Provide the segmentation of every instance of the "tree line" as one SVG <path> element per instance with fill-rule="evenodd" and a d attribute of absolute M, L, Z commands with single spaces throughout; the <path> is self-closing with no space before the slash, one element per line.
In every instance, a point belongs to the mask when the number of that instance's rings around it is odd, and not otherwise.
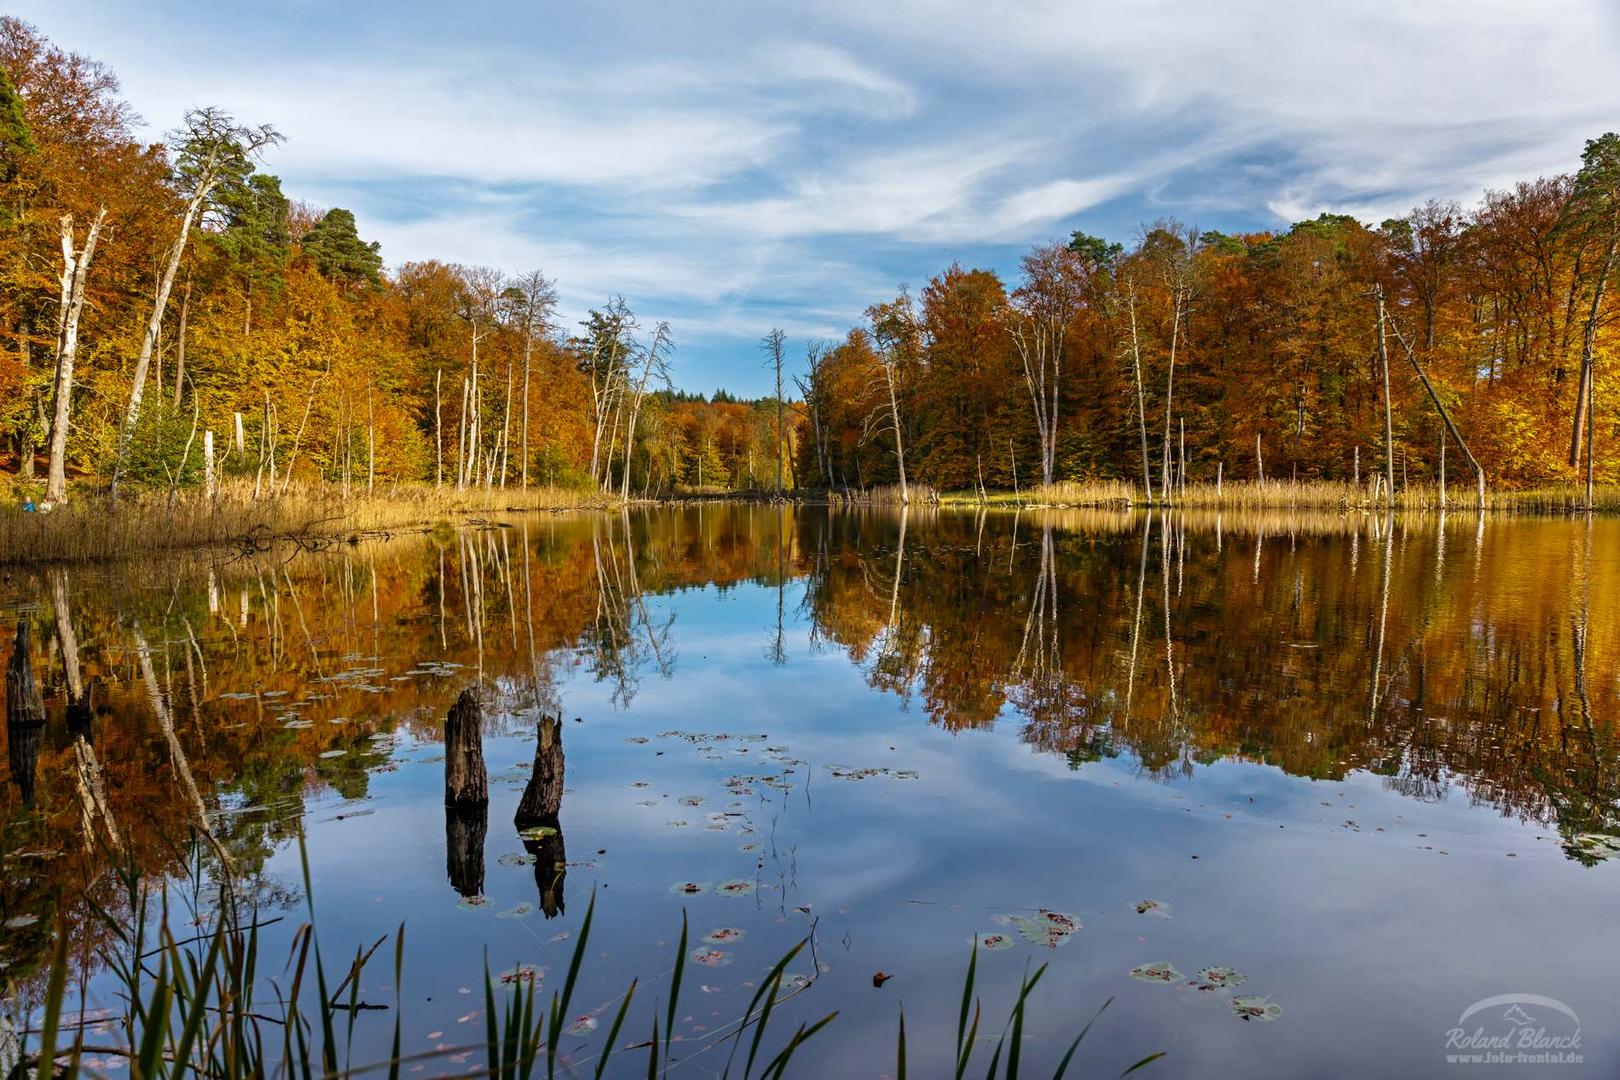
<path fill-rule="evenodd" d="M 670 369 L 676 342 L 667 323 L 642 324 L 624 298 L 611 297 L 573 329 L 559 324 L 556 285 L 538 269 L 518 274 L 427 259 L 387 269 L 349 210 L 293 202 L 262 164 L 282 134 L 209 108 L 191 110 L 164 143 L 145 145 L 134 134 L 136 119 L 107 66 L 52 44 L 24 21 L 0 18 L 0 303 L 0 438 L 14 483 L 56 501 L 75 483 L 99 490 L 211 487 L 232 476 L 263 497 L 315 479 L 352 490 L 410 481 L 464 489 L 563 484 L 629 495 L 746 488 L 1010 490 L 1070 480 L 1126 480 L 1163 501 L 1190 483 L 1282 479 L 1431 484 L 1450 460 L 1454 476 L 1511 487 L 1617 475 L 1612 291 L 1607 290 L 1620 240 L 1620 135 L 1589 141 L 1577 172 L 1487 192 L 1473 208 L 1435 201 L 1375 226 L 1332 213 L 1278 231 L 1227 235 L 1171 220 L 1144 226 L 1129 246 L 1082 233 L 1029 251 L 1014 280 L 958 264 L 873 306 L 841 341 L 792 343 L 774 329 L 760 343 L 775 393 L 750 401 L 676 393 Z"/>

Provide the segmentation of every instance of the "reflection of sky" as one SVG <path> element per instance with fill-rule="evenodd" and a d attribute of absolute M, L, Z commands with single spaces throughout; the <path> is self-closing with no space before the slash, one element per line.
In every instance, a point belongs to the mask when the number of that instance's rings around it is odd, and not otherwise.
<path fill-rule="evenodd" d="M 1169 783 L 1140 776 L 1127 756 L 1074 770 L 1018 741 L 1017 724 L 951 735 L 893 696 L 872 692 L 840 649 L 811 653 L 797 583 L 787 586 L 787 664 L 773 667 L 764 650 L 775 626 L 776 589 L 754 584 L 650 599 L 654 623 L 675 611 L 679 662 L 668 681 L 646 672 L 628 710 L 610 704 L 611 686 L 576 670 L 562 686 L 569 779 L 561 817 L 570 859 L 597 864 L 569 871 L 565 917 L 501 920 L 495 913 L 537 898 L 531 867 L 498 865 L 499 855 L 522 850 L 509 823 L 520 790 L 512 766 L 532 757 L 533 738 L 496 737 L 486 743 L 493 792 L 485 852 L 487 909 L 463 912 L 445 876 L 441 765 L 412 763 L 372 778 L 371 816 L 313 825 L 309 842 L 323 945 L 331 963 L 405 919 L 407 1050 L 481 1038 L 481 981 L 485 949 L 493 971 L 537 961 L 558 986 L 573 943 L 547 940 L 579 925 L 591 887 L 598 888 L 598 925 L 574 1012 L 594 1009 L 639 975 L 644 1001 L 664 998 L 683 902 L 668 891 L 675 881 L 754 877 L 755 857 L 738 850 L 746 838 L 762 845 L 756 898 L 688 897 L 693 946 L 716 925 L 746 929 L 730 967 L 689 967 L 682 1008 L 686 1033 L 737 1016 L 764 968 L 807 930 L 806 904 L 819 920 L 817 953 L 827 974 L 786 1010 L 794 1023 L 841 1009 L 840 1019 L 806 1048 L 804 1075 L 874 1075 L 890 1066 L 897 1002 L 905 1002 L 913 1070 L 932 1076 L 952 1034 L 970 937 L 1001 928 L 991 917 L 1043 906 L 1080 915 L 1085 928 L 1054 952 L 1024 944 L 980 958 L 986 1030 L 997 1032 L 1025 962 L 1052 962 L 1030 1020 L 1031 1065 L 1053 1064 L 1073 1033 L 1111 995 L 1116 1000 L 1075 1061 L 1078 1073 L 1112 1075 L 1155 1049 L 1171 1054 L 1160 1075 L 1424 1076 L 1440 1072 L 1444 1033 L 1474 1000 L 1519 990 L 1560 998 L 1587 1020 L 1586 1051 L 1594 1064 L 1620 1061 L 1620 1034 L 1601 1023 L 1612 1012 L 1613 974 L 1593 959 L 1620 955 L 1613 913 L 1614 864 L 1585 869 L 1564 857 L 1554 838 L 1461 797 L 1426 804 L 1386 791 L 1376 776 L 1314 782 L 1259 765 L 1224 761 Z M 1205 965 L 1229 965 L 1249 975 L 1240 992 L 1274 995 L 1285 1015 L 1273 1025 L 1243 1024 L 1213 995 L 1132 981 L 1129 968 L 1164 959 L 1189 976 Z M 757 785 L 745 808 L 758 836 L 706 831 L 706 813 L 727 808 L 725 777 L 778 770 L 761 758 L 765 745 L 784 745 L 805 762 L 788 794 Z M 706 761 L 684 740 L 657 737 L 658 731 L 768 733 L 769 743 L 719 743 L 724 760 Z M 826 765 L 918 770 L 919 779 L 836 780 Z M 359 1019 L 370 1051 L 384 1051 L 391 1018 L 380 1012 Z M 368 1001 L 392 1001 L 386 964 L 377 965 L 362 990 Z M 1171 920 L 1137 916 L 1129 905 L 1148 896 L 1171 905 Z M 296 852 L 282 852 L 272 872 L 296 881 Z M 315 823 L 334 816 L 330 796 L 307 815 Z M 407 762 L 439 752 L 427 746 L 401 752 Z M 895 976 L 879 991 L 870 982 L 878 969 Z M 678 806 L 687 793 L 706 797 L 702 807 Z"/>

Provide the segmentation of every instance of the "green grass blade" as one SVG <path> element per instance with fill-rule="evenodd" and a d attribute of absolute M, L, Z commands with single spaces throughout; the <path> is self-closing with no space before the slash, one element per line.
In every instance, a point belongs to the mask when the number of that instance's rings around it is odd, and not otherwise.
<path fill-rule="evenodd" d="M 975 934 L 970 953 L 970 960 L 962 991 L 956 1040 L 956 1055 L 959 1062 L 963 1060 L 963 1040 L 968 1021 L 970 1002 L 972 998 L 976 975 L 976 960 L 979 949 L 977 933 Z M 962 1074 L 959 1068 L 958 1077 Z"/>
<path fill-rule="evenodd" d="M 594 1076 L 596 1080 L 600 1080 L 604 1076 L 608 1060 L 613 1051 L 620 1030 L 637 987 L 637 981 L 633 979 L 623 999 L 605 1039 Z"/>
<path fill-rule="evenodd" d="M 1121 1077 L 1127 1076 L 1165 1056 L 1165 1052 L 1159 1051 L 1146 1057 L 1131 1066 L 1122 1073 Z"/>
<path fill-rule="evenodd" d="M 906 1060 L 906 1042 L 904 1008 L 902 1003 L 899 1009 L 897 1048 L 897 1080 L 906 1080 L 907 1071 Z"/>
<path fill-rule="evenodd" d="M 46 1011 L 41 1036 L 39 1062 L 37 1075 L 40 1080 L 49 1080 L 54 1074 L 54 1060 L 56 1056 L 56 1041 L 65 993 L 68 949 L 66 927 L 59 926 L 46 995 Z"/>
<path fill-rule="evenodd" d="M 568 1013 L 576 982 L 582 963 L 591 929 L 594 914 L 595 892 L 593 888 L 570 962 L 560 998 L 553 996 L 547 1040 L 547 1078 L 554 1077 L 556 1051 Z"/>
<path fill-rule="evenodd" d="M 673 1035 L 681 986 L 685 968 L 688 939 L 688 918 L 684 906 L 682 912 L 682 927 L 672 979 L 671 992 L 664 1035 L 665 1040 L 664 1057 L 667 1063 L 670 1055 L 669 1045 Z"/>
<path fill-rule="evenodd" d="M 745 1078 L 750 1074 L 764 1029 L 768 1022 L 770 1013 L 774 1005 L 783 972 L 806 944 L 807 939 L 798 943 L 779 960 L 756 991 L 744 1015 L 736 1033 L 731 1054 L 728 1058 L 726 1069 L 727 1076 L 744 1030 L 763 996 L 767 998 L 760 1016 L 745 1068 Z"/>
<path fill-rule="evenodd" d="M 405 924 L 401 922 L 396 937 L 394 972 L 394 985 L 396 997 L 396 1011 L 389 1067 L 389 1080 L 399 1080 L 402 1048 L 401 1029 L 403 1008 L 402 993 L 402 977 L 405 934 Z"/>
<path fill-rule="evenodd" d="M 1061 1080 L 1079 1046 L 1095 1022 L 1109 1006 L 1114 999 L 1110 997 L 1104 1003 L 1093 1017 L 1081 1030 L 1068 1048 L 1057 1069 L 1054 1074 L 1053 1080 Z"/>

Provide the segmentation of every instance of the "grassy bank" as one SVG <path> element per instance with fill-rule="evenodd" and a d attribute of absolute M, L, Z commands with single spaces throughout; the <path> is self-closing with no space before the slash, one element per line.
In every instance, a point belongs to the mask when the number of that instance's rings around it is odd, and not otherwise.
<path fill-rule="evenodd" d="M 1250 510 L 1383 510 L 1385 502 L 1373 497 L 1369 486 L 1325 481 L 1230 482 L 1222 485 L 1190 484 L 1174 493 L 1169 501 L 1157 496 L 1151 503 L 1144 499 L 1140 488 L 1120 481 L 1064 482 L 1012 492 L 993 492 L 983 497 L 971 490 L 937 495 L 939 505 L 1022 507 L 1138 507 L 1147 505 L 1205 509 Z M 1585 486 L 1569 483 L 1519 490 L 1487 489 L 1486 508 L 1494 512 L 1529 514 L 1564 514 L 1584 511 Z M 1432 511 L 1439 508 L 1439 493 L 1433 485 L 1414 485 L 1397 491 L 1396 509 L 1406 511 Z M 1620 512 L 1620 485 L 1603 485 L 1594 489 L 1594 510 L 1603 513 Z M 1473 511 L 1477 500 L 1474 488 L 1458 486 L 1447 488 L 1447 507 L 1455 512 Z"/>
<path fill-rule="evenodd" d="M 110 559 L 157 551 L 204 548 L 254 550 L 281 541 L 317 546 L 347 539 L 431 528 L 441 524 L 454 526 L 522 512 L 593 508 L 614 504 L 600 493 L 554 488 L 468 490 L 420 485 L 380 487 L 371 494 L 351 492 L 345 499 L 337 486 L 296 486 L 274 497 L 254 498 L 251 485 L 226 487 L 212 500 L 193 490 L 169 495 L 125 494 L 115 503 L 101 496 L 79 496 L 46 512 L 27 512 L 15 506 L 0 509 L 0 563 Z"/>

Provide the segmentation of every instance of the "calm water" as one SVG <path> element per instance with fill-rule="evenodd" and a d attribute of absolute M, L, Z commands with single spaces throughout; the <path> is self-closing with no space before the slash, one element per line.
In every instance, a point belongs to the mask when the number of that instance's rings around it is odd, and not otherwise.
<path fill-rule="evenodd" d="M 643 980 L 624 1042 L 644 1038 L 654 997 L 665 998 L 684 906 L 696 948 L 712 929 L 742 930 L 710 965 L 690 964 L 678 1026 L 681 1075 L 718 1075 L 726 1050 L 699 1052 L 743 1008 L 768 964 L 812 930 L 815 950 L 793 966 L 805 987 L 783 1006 L 794 1023 L 842 1012 L 803 1052 L 801 1075 L 892 1074 L 897 1004 L 905 1002 L 913 1075 L 937 1075 L 953 1038 L 962 976 L 974 936 L 1000 935 L 978 959 L 987 1030 L 997 1031 L 1026 964 L 1051 963 L 1034 1008 L 1027 1061 L 1050 1069 L 1084 1019 L 1114 999 L 1075 1061 L 1081 1075 L 1112 1075 L 1153 1050 L 1169 1055 L 1146 1075 L 1614 1075 L 1620 1071 L 1620 858 L 1600 838 L 1620 831 L 1616 706 L 1620 693 L 1620 523 L 1341 518 L 1333 515 L 1255 518 L 856 513 L 714 506 L 629 516 L 532 517 L 523 525 L 248 561 L 163 560 L 129 567 L 10 573 L 1 593 L 6 617 L 28 619 L 50 715 L 27 809 L 16 775 L 5 789 L 0 951 L 12 1015 L 37 1002 L 51 924 L 66 919 L 94 1007 L 114 1004 L 89 955 L 100 940 L 90 902 L 117 904 L 117 888 L 86 844 L 115 836 L 156 879 L 184 870 L 173 844 L 202 817 L 260 896 L 269 953 L 279 958 L 304 910 L 296 835 L 305 834 L 324 950 L 342 958 L 406 921 L 406 1053 L 474 1045 L 483 1035 L 481 972 L 532 963 L 558 986 L 593 888 L 597 922 L 575 1012 L 612 1008 L 632 976 Z M 1477 1000 L 1524 993 L 1555 999 L 1579 1016 L 1584 1066 L 1447 1066 L 1446 1033 Z M 450 819 L 443 807 L 442 718 L 462 688 L 489 687 L 484 743 L 492 787 L 486 824 Z M 533 760 L 539 712 L 562 712 L 567 775 L 558 836 L 525 845 L 510 822 Z M 85 813 L 64 707 L 73 684 L 94 695 L 93 750 L 105 772 L 107 815 Z M 392 1013 L 360 1013 L 355 1060 L 385 1057 Z M 1243 1022 L 1233 994 L 1267 998 L 1282 1011 L 1269 1022 Z M 361 997 L 393 1002 L 391 962 L 374 963 Z M 1552 1035 L 1570 1024 L 1560 1010 L 1518 1005 Z M 1210 966 L 1242 972 L 1241 986 L 1195 988 Z M 1499 1003 L 1464 1025 L 1509 1030 Z M 1161 962 L 1181 973 L 1160 985 L 1131 974 Z M 1073 916 L 1081 928 L 1053 935 L 1042 910 Z M 569 1037 L 568 1051 L 589 1058 L 600 1033 Z M 421 1075 L 469 1067 L 466 1059 L 439 1057 Z"/>

